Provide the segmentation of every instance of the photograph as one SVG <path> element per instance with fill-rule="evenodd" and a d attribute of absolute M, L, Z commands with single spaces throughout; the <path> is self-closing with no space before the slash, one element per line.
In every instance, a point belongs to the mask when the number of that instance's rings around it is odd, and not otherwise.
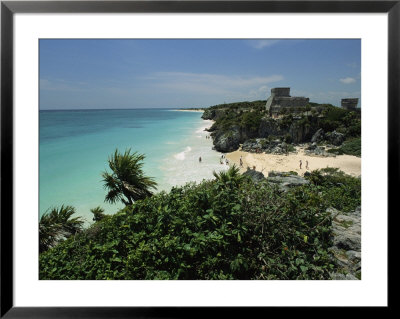
<path fill-rule="evenodd" d="M 186 39 L 42 38 L 38 40 L 39 74 L 39 141 L 38 280 L 361 280 L 361 43 L 361 38 L 291 39 L 285 38 L 263 39 Z"/>

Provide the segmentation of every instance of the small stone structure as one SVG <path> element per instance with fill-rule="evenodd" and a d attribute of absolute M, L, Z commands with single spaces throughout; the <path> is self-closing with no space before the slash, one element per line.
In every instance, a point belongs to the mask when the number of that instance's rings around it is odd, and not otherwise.
<path fill-rule="evenodd" d="M 281 88 L 271 88 L 271 95 L 268 99 L 266 105 L 266 109 L 270 114 L 272 116 L 277 116 L 283 108 L 294 108 L 305 107 L 309 102 L 309 98 L 301 97 L 290 97 L 290 87 L 283 87 Z"/>
<path fill-rule="evenodd" d="M 347 110 L 355 110 L 357 106 L 358 102 L 358 98 L 346 98 L 341 100 L 341 104 L 342 108 L 346 109 Z"/>

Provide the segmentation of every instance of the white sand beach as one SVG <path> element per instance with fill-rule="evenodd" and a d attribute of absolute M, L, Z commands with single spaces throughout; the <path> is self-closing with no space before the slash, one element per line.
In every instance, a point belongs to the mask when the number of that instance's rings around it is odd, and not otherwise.
<path fill-rule="evenodd" d="M 203 113 L 205 111 L 201 109 L 197 110 L 183 109 L 176 109 L 171 111 L 189 112 L 199 112 Z"/>
<path fill-rule="evenodd" d="M 338 168 L 344 172 L 353 176 L 361 176 L 361 158 L 359 157 L 347 155 L 341 155 L 334 157 L 311 156 L 304 154 L 304 147 L 297 147 L 297 154 L 291 153 L 288 155 L 281 155 L 267 154 L 263 153 L 259 154 L 246 152 L 240 150 L 225 154 L 231 164 L 235 163 L 239 167 L 240 156 L 242 156 L 243 164 L 241 171 L 244 172 L 247 167 L 253 168 L 254 165 L 257 171 L 262 171 L 265 176 L 267 176 L 269 171 L 296 171 L 299 175 L 303 175 L 306 171 L 310 171 L 323 168 L 330 167 Z M 300 170 L 299 163 L 300 159 L 302 162 L 302 167 Z M 306 161 L 308 161 L 308 169 L 306 169 Z"/>

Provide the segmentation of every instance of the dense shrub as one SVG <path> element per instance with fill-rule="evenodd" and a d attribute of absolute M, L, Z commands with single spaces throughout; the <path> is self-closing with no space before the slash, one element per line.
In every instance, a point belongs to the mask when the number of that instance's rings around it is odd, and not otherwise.
<path fill-rule="evenodd" d="M 359 156 L 361 156 L 361 138 L 356 138 L 351 140 L 345 141 L 341 147 L 341 151 L 342 150 L 344 154 Z"/>
<path fill-rule="evenodd" d="M 240 123 L 242 127 L 249 130 L 250 131 L 258 131 L 258 129 L 260 125 L 261 119 L 263 115 L 262 113 L 258 112 L 247 112 L 242 115 Z"/>
<path fill-rule="evenodd" d="M 332 268 L 329 253 L 331 220 L 325 209 L 330 205 L 343 210 L 356 207 L 360 199 L 360 181 L 336 171 L 331 172 L 317 171 L 308 176 L 312 183 L 283 193 L 276 187 L 264 182 L 256 185 L 251 180 L 231 171 L 211 181 L 205 181 L 199 184 L 190 183 L 182 187 L 175 187 L 168 193 L 163 192 L 145 200 L 140 200 L 112 216 L 108 216 L 81 233 L 40 255 L 40 279 L 327 279 Z"/>
<path fill-rule="evenodd" d="M 293 140 L 291 135 L 290 134 L 286 134 L 284 137 L 284 142 L 288 143 L 292 143 L 292 139 Z"/>
<path fill-rule="evenodd" d="M 350 211 L 361 205 L 361 178 L 348 175 L 336 168 L 325 168 L 323 169 L 313 171 L 305 176 L 309 180 L 315 185 L 323 190 L 320 194 L 323 201 L 328 205 L 343 211 Z"/>
<path fill-rule="evenodd" d="M 326 119 L 330 121 L 343 121 L 343 120 L 347 115 L 350 112 L 342 108 L 336 107 L 332 106 L 334 107 L 328 106 L 330 107 L 326 107 L 326 108 L 323 113 L 324 113 Z"/>
<path fill-rule="evenodd" d="M 333 153 L 338 155 L 342 155 L 344 154 L 356 156 L 361 157 L 361 138 L 356 138 L 345 141 L 341 147 L 328 150 L 328 152 Z"/>
<path fill-rule="evenodd" d="M 330 132 L 335 130 L 346 135 L 346 137 L 359 137 L 361 134 L 361 117 L 359 112 L 355 112 L 351 111 L 345 109 L 332 106 L 328 106 L 323 109 L 322 114 L 325 116 L 318 122 L 318 128 L 322 128 L 326 132 Z"/>
<path fill-rule="evenodd" d="M 208 108 L 209 109 L 213 110 L 214 109 L 225 109 L 236 110 L 234 111 L 241 109 L 263 109 L 265 108 L 266 100 L 256 100 L 258 101 L 253 101 L 251 102 L 247 101 L 241 102 L 227 103 L 215 105 Z"/>

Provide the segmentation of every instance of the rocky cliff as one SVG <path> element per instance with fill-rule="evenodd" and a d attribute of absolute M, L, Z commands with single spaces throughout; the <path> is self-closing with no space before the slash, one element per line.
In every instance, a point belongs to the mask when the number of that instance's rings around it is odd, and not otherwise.
<path fill-rule="evenodd" d="M 238 149 L 240 145 L 252 139 L 263 138 L 273 139 L 290 144 L 295 144 L 312 142 L 317 143 L 327 143 L 331 145 L 340 146 L 348 138 L 360 137 L 361 131 L 361 123 L 360 114 L 358 114 L 329 105 L 320 107 L 319 111 L 291 114 L 286 112 L 277 118 L 271 118 L 260 100 L 253 102 L 241 102 L 214 106 L 205 110 L 201 118 L 216 121 L 208 131 L 212 133 L 213 142 L 215 150 L 222 152 L 230 152 Z"/>
<path fill-rule="evenodd" d="M 256 128 L 238 124 L 225 128 L 219 126 L 215 124 L 208 130 L 212 132 L 212 134 L 215 150 L 222 152 L 230 152 L 238 149 L 240 144 L 242 144 L 251 139 L 258 138 L 265 138 L 272 137 L 278 139 L 279 143 L 285 142 L 294 143 L 302 143 L 310 141 L 316 129 L 303 122 L 294 120 L 289 126 L 283 125 L 281 121 L 265 117 L 261 119 L 259 124 Z"/>
<path fill-rule="evenodd" d="M 338 267 L 336 272 L 331 274 L 332 279 L 337 280 L 352 280 L 361 279 L 361 207 L 357 207 L 354 211 L 346 213 L 337 210 L 331 207 L 329 210 L 333 219 L 332 223 L 333 245 L 330 250 L 333 255 L 333 260 Z"/>

